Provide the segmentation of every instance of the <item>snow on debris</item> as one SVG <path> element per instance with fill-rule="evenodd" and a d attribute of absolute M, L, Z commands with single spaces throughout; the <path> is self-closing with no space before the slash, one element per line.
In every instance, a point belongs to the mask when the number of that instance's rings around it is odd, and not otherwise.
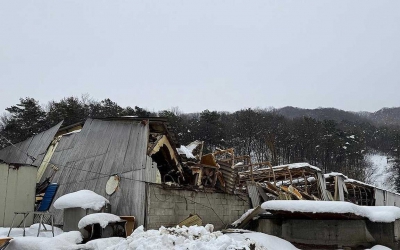
<path fill-rule="evenodd" d="M 290 170 L 291 169 L 294 169 L 299 168 L 308 167 L 317 171 L 321 171 L 321 169 L 317 167 L 313 166 L 308 163 L 291 163 L 293 164 L 281 165 L 284 166 L 288 166 Z M 277 168 L 282 166 L 276 166 Z"/>
<path fill-rule="evenodd" d="M 161 227 L 159 230 L 150 230 L 144 231 L 143 226 L 138 227 L 126 240 L 121 240 L 113 246 L 108 245 L 107 250 L 146 250 L 163 249 L 170 250 L 174 249 L 183 250 L 232 250 L 237 249 L 250 250 L 252 246 L 259 250 L 297 249 L 290 243 L 279 238 L 261 233 L 242 233 L 244 234 L 232 233 L 224 234 L 219 231 L 213 232 L 213 225 L 209 224 L 205 226 L 176 227 L 170 228 Z M 97 244 L 98 248 L 83 248 L 85 249 L 102 250 L 104 246 L 100 242 Z"/>
<path fill-rule="evenodd" d="M 186 158 L 189 159 L 196 159 L 194 155 L 192 153 L 192 151 L 191 151 L 186 147 L 182 145 L 181 144 L 180 148 L 177 148 L 178 153 L 181 155 L 181 154 L 186 155 Z"/>
<path fill-rule="evenodd" d="M 78 228 L 81 229 L 89 225 L 98 223 L 103 228 L 104 228 L 111 222 L 116 222 L 121 220 L 122 219 L 118 216 L 113 214 L 107 213 L 95 213 L 84 216 L 78 223 Z"/>
<path fill-rule="evenodd" d="M 296 200 L 292 201 L 284 200 L 265 201 L 261 206 L 262 208 L 268 210 L 275 210 L 295 212 L 320 213 L 350 213 L 367 218 L 373 222 L 382 222 L 386 223 L 395 221 L 396 219 L 400 219 L 400 208 L 392 206 L 359 206 L 349 202 L 335 201 L 318 201 Z"/>
<path fill-rule="evenodd" d="M 79 231 L 70 231 L 72 232 L 63 233 L 53 238 L 33 237 L 34 236 L 21 237 L 17 237 L 12 240 L 9 245 L 6 249 L 9 250 L 50 250 L 48 249 L 57 250 L 65 250 L 80 249 L 80 246 L 76 244 L 82 241 L 81 233 Z"/>
<path fill-rule="evenodd" d="M 287 167 L 290 169 L 294 169 L 303 168 L 307 167 L 312 169 L 318 172 L 321 172 L 321 169 L 317 167 L 313 166 L 308 163 L 293 163 L 289 164 L 276 166 L 271 167 L 274 169 L 279 169 L 283 167 Z M 253 171 L 262 171 L 268 169 L 272 169 L 269 167 L 261 167 L 263 168 L 258 168 L 255 170 Z M 250 172 L 250 170 L 245 170 L 247 171 L 242 171 L 242 173 Z"/>
<path fill-rule="evenodd" d="M 54 202 L 53 206 L 57 209 L 76 208 L 76 207 L 86 209 L 100 210 L 105 204 L 109 203 L 109 201 L 105 198 L 104 197 L 99 195 L 92 191 L 88 190 L 81 190 L 76 192 L 75 192 L 64 195 L 60 197 Z"/>
<path fill-rule="evenodd" d="M 242 215 L 238 220 L 234 221 L 231 225 L 236 227 L 237 226 L 241 223 L 242 223 L 243 220 L 254 211 L 254 209 L 250 209 Z"/>
<path fill-rule="evenodd" d="M 349 178 L 345 175 L 339 172 L 329 172 L 331 173 L 324 174 L 324 178 L 326 178 L 340 176 L 345 177 L 343 178 L 347 179 Z"/>

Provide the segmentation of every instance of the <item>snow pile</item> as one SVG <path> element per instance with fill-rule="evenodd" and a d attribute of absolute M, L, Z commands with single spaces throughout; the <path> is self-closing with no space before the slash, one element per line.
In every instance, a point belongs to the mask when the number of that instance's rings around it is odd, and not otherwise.
<path fill-rule="evenodd" d="M 177 250 L 233 250 L 237 249 L 244 250 L 281 250 L 279 249 L 293 250 L 297 249 L 290 243 L 277 237 L 245 230 L 234 230 L 230 233 L 223 234 L 219 231 L 213 232 L 214 226 L 210 224 L 204 226 L 178 227 L 168 228 L 162 227 L 158 230 L 152 230 L 144 231 L 143 226 L 138 227 L 127 239 L 115 237 L 92 240 L 85 244 L 79 244 L 82 240 L 81 232 L 75 231 L 60 234 L 53 238 L 33 237 L 16 237 L 7 248 L 7 250 L 73 250 L 83 249 L 90 250 L 152 250 L 156 249 Z"/>
<path fill-rule="evenodd" d="M 222 250 L 231 249 L 229 250 L 240 249 L 246 250 L 255 249 L 260 250 L 297 249 L 293 245 L 286 241 L 278 238 L 261 233 L 246 233 L 240 234 L 236 233 L 228 234 L 224 234 L 219 231 L 213 232 L 213 225 L 208 224 L 205 227 L 199 226 L 166 228 L 162 227 L 158 230 L 152 230 L 144 231 L 142 226 L 136 229 L 126 240 L 122 240 L 113 246 L 109 245 L 106 249 L 102 244 L 96 244 L 99 248 L 84 248 L 87 249 L 100 250 L 104 249 L 109 250 L 150 250 L 159 249 L 198 250 Z"/>
<path fill-rule="evenodd" d="M 386 223 L 395 221 L 396 219 L 400 219 L 400 208 L 392 206 L 359 206 L 352 203 L 339 201 L 318 201 L 296 200 L 291 201 L 285 200 L 276 200 L 264 202 L 261 206 L 263 209 L 270 210 L 297 212 L 316 213 L 350 213 L 367 218 L 373 222 L 382 222 Z"/>
<path fill-rule="evenodd" d="M 79 246 L 82 247 L 79 249 L 96 250 L 104 250 L 114 246 L 127 240 L 125 238 L 115 237 L 111 237 L 109 238 L 104 238 L 92 240 L 83 245 Z"/>
<path fill-rule="evenodd" d="M 370 249 L 366 249 L 369 250 L 392 250 L 389 248 L 381 245 L 377 245 L 373 247 Z"/>
<path fill-rule="evenodd" d="M 180 148 L 177 148 L 178 153 L 181 155 L 181 154 L 186 155 L 186 158 L 189 159 L 196 159 L 194 155 L 193 155 L 191 150 L 186 147 L 182 145 L 181 144 Z"/>
<path fill-rule="evenodd" d="M 63 233 L 53 238 L 34 237 L 30 236 L 26 237 L 17 237 L 12 240 L 10 244 L 7 248 L 7 250 L 50 250 L 48 249 L 57 250 L 67 250 L 80 249 L 80 246 L 76 244 L 82 242 L 82 238 L 81 233 L 77 231 L 70 231 L 72 232 Z"/>
<path fill-rule="evenodd" d="M 298 249 L 289 242 L 280 238 L 262 233 L 256 232 L 250 232 L 252 233 L 248 233 L 238 234 L 240 233 L 229 234 L 228 236 L 238 241 L 242 241 L 249 240 L 255 242 L 259 246 L 264 248 L 259 248 L 257 249 L 279 250 L 296 250 Z"/>
<path fill-rule="evenodd" d="M 76 192 L 75 192 L 64 195 L 59 198 L 54 202 L 53 206 L 57 209 L 76 208 L 76 207 L 86 209 L 100 210 L 106 203 L 110 202 L 105 198 L 99 195 L 92 191 L 88 190 L 81 190 Z"/>
<path fill-rule="evenodd" d="M 190 250 L 199 249 L 213 249 L 218 250 L 233 249 L 249 249 L 249 242 L 237 241 L 228 236 L 224 235 L 220 232 L 212 232 L 214 226 L 209 224 L 204 227 L 199 226 L 166 228 L 162 227 L 158 230 L 152 230 L 144 231 L 143 226 L 138 227 L 127 240 L 107 249 L 108 250 L 118 250 L 123 249 L 136 250 L 171 249 L 186 249 Z"/>
<path fill-rule="evenodd" d="M 122 219 L 118 216 L 113 214 L 107 213 L 93 213 L 95 214 L 90 214 L 85 216 L 80 220 L 78 224 L 78 228 L 81 229 L 89 225 L 98 223 L 103 228 L 104 228 L 111 222 L 116 222 L 121 220 Z"/>

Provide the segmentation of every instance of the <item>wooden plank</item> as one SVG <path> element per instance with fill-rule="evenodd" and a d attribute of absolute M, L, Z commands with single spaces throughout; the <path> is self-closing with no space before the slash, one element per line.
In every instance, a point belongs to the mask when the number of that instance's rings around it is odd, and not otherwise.
<path fill-rule="evenodd" d="M 202 219 L 197 214 L 193 214 L 195 215 L 192 215 L 178 223 L 178 226 L 183 227 L 181 226 L 185 226 L 187 227 L 196 225 L 198 226 L 202 226 Z"/>
<path fill-rule="evenodd" d="M 125 224 L 126 233 L 126 237 L 130 236 L 132 234 L 135 227 L 135 217 L 133 216 L 123 216 L 119 215 L 120 218 L 127 221 L 126 226 Z"/>
<path fill-rule="evenodd" d="M 9 243 L 13 238 L 9 237 L 1 237 L 0 240 L 0 249 L 2 249 L 8 245 Z"/>
<path fill-rule="evenodd" d="M 259 204 L 258 206 L 254 208 L 254 209 L 249 215 L 245 217 L 242 221 L 237 227 L 238 228 L 242 228 L 246 227 L 251 220 L 255 217 L 257 216 L 264 211 L 264 208 L 263 210 Z"/>

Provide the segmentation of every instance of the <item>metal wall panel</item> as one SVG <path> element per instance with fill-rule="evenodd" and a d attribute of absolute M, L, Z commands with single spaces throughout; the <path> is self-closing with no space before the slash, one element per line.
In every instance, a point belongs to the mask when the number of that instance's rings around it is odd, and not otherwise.
<path fill-rule="evenodd" d="M 5 184 L 1 184 L 0 195 L 0 226 L 5 227 L 10 227 L 15 211 L 33 211 L 34 209 L 36 181 L 37 168 L 30 166 L 21 166 L 15 169 L 9 168 L 9 164 L 0 164 L 0 172 L 2 175 L 1 179 Z M 32 216 L 28 217 L 26 225 L 29 226 L 32 224 L 33 218 Z M 22 216 L 16 219 L 15 223 L 20 223 L 22 219 Z"/>
<path fill-rule="evenodd" d="M 4 221 L 6 202 L 7 193 L 8 175 L 8 171 L 9 165 L 4 163 L 0 163 L 0 226 L 4 226 Z"/>
<path fill-rule="evenodd" d="M 400 196 L 398 194 L 387 191 L 386 192 L 386 206 L 398 206 L 399 208 L 400 204 Z"/>
<path fill-rule="evenodd" d="M 374 199 L 375 197 L 375 206 L 383 206 L 387 205 L 385 203 L 385 191 L 380 189 L 375 188 Z"/>

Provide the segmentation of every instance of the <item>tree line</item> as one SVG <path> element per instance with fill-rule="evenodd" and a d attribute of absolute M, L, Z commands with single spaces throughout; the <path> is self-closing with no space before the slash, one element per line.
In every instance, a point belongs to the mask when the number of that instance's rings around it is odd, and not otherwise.
<path fill-rule="evenodd" d="M 167 117 L 179 143 L 185 145 L 195 140 L 201 140 L 205 142 L 204 152 L 211 152 L 217 148 L 227 148 L 234 147 L 236 155 L 250 155 L 253 162 L 270 161 L 273 165 L 277 165 L 297 162 L 306 162 L 319 167 L 325 172 L 341 172 L 349 177 L 364 181 L 368 181 L 371 174 L 371 167 L 365 157 L 370 151 L 379 151 L 393 158 L 396 177 L 400 175 L 400 130 L 398 125 L 377 125 L 364 119 L 357 120 L 317 119 L 305 116 L 294 118 L 285 117 L 275 109 L 245 109 L 234 112 L 226 112 L 205 110 L 198 113 L 183 113 L 178 108 L 174 108 L 153 113 L 137 106 L 124 108 L 109 99 L 96 101 L 85 96 L 81 98 L 68 97 L 58 101 L 52 101 L 43 107 L 33 98 L 21 98 L 19 103 L 6 109 L 8 113 L 2 116 L 0 122 L 0 133 L 14 143 L 21 141 L 52 126 L 63 120 L 65 126 L 91 118 L 100 118 L 120 116 L 138 116 L 143 117 L 156 116 Z M 0 146 L 5 147 L 9 143 L 0 137 Z M 395 185 L 400 188 L 400 178 L 396 178 Z"/>

